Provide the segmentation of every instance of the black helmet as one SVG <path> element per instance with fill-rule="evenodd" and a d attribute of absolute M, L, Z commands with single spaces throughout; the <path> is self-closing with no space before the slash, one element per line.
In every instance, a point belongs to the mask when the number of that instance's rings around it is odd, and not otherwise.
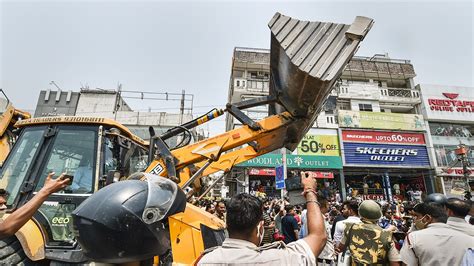
<path fill-rule="evenodd" d="M 431 193 L 433 194 L 429 194 L 424 200 L 424 203 L 430 203 L 432 202 L 437 204 L 441 206 L 444 206 L 447 201 L 447 197 L 443 194 L 439 193 Z"/>
<path fill-rule="evenodd" d="M 121 263 L 146 259 L 166 253 L 170 248 L 169 233 L 166 227 L 167 217 L 184 210 L 186 206 L 186 198 L 184 192 L 173 182 L 165 178 L 150 174 L 145 174 L 147 181 L 133 180 L 122 181 L 107 186 L 92 195 L 73 211 L 73 223 L 76 236 L 86 256 L 94 261 L 112 263 Z"/>

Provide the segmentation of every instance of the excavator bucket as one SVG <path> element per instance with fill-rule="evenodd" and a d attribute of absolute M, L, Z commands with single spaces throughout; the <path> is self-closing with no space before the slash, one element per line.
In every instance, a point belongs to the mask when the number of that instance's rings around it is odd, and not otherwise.
<path fill-rule="evenodd" d="M 277 97 L 278 103 L 270 107 L 270 114 L 279 113 L 286 110 L 294 117 L 301 118 L 302 122 L 297 124 L 295 128 L 288 128 L 290 141 L 286 148 L 294 149 L 299 141 L 315 121 L 334 85 L 346 65 L 355 53 L 360 43 L 373 25 L 373 19 L 358 16 L 351 25 L 332 23 L 302 21 L 276 13 L 269 23 L 269 27 L 271 31 L 271 52 L 270 65 L 271 73 L 270 94 Z"/>

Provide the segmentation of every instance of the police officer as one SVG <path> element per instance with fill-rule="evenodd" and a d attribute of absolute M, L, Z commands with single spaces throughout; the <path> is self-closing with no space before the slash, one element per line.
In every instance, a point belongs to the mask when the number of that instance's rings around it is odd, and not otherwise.
<path fill-rule="evenodd" d="M 0 224 L 0 239 L 2 239 L 13 235 L 31 218 L 41 205 L 45 201 L 49 195 L 62 189 L 66 187 L 71 181 L 67 178 L 63 178 L 64 174 L 56 179 L 52 179 L 55 173 L 50 173 L 46 178 L 44 185 L 32 199 L 27 203 L 15 211 L 4 219 Z M 0 210 L 3 211 L 7 208 L 6 203 L 6 191 L 2 189 L 2 193 L 0 193 Z"/>
<path fill-rule="evenodd" d="M 408 265 L 461 265 L 462 260 L 468 249 L 474 247 L 474 238 L 463 233 L 455 230 L 446 224 L 447 216 L 445 211 L 437 204 L 432 202 L 430 203 L 423 203 L 417 204 L 414 208 L 414 224 L 418 230 L 414 232 L 409 233 L 405 239 L 404 244 L 401 250 L 401 257 L 403 262 Z"/>
<path fill-rule="evenodd" d="M 474 238 L 474 226 L 466 222 L 465 218 L 469 212 L 471 207 L 469 202 L 456 198 L 449 198 L 445 205 L 447 212 L 448 217 L 447 224 L 453 229 L 464 233 Z"/>
<path fill-rule="evenodd" d="M 338 252 L 342 252 L 346 249 L 349 249 L 352 261 L 357 265 L 375 265 L 399 265 L 401 259 L 399 254 L 392 239 L 392 231 L 384 230 L 377 223 L 382 215 L 381 208 L 374 200 L 365 200 L 360 205 L 358 210 L 362 223 L 346 224 L 343 238 L 337 249 Z"/>
<path fill-rule="evenodd" d="M 326 243 L 326 235 L 323 218 L 318 204 L 316 193 L 316 181 L 312 178 L 306 178 L 302 172 L 302 182 L 307 205 L 308 235 L 304 238 L 286 245 L 280 241 L 275 243 L 258 247 L 262 240 L 264 233 L 263 209 L 261 201 L 257 198 L 245 193 L 240 194 L 232 198 L 227 205 L 227 219 L 226 223 L 229 236 L 220 247 L 217 247 L 204 251 L 203 256 L 197 260 L 197 265 L 235 265 L 239 264 L 254 265 L 316 265 L 316 257 L 320 254 Z"/>

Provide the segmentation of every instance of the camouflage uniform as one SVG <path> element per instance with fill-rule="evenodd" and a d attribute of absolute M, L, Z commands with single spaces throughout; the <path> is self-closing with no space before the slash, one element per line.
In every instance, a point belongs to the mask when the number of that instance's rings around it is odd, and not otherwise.
<path fill-rule="evenodd" d="M 390 261 L 400 261 L 400 257 L 396 249 L 392 240 L 392 232 L 383 230 L 380 226 L 368 221 L 363 220 L 363 223 L 357 224 L 347 224 L 344 232 L 344 236 L 341 243 L 348 248 L 351 254 L 351 265 L 362 265 L 366 264 L 375 265 L 388 265 Z"/>

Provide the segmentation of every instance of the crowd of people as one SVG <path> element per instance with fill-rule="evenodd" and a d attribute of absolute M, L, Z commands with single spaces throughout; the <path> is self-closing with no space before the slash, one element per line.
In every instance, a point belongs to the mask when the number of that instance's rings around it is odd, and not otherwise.
<path fill-rule="evenodd" d="M 233 261 L 225 251 L 226 243 L 235 248 L 247 246 L 256 251 L 251 257 L 256 259 L 252 264 L 264 264 L 272 260 L 264 256 L 260 258 L 257 253 L 263 254 L 262 250 L 276 249 L 290 257 L 298 255 L 294 260 L 306 265 L 333 265 L 419 265 L 474 265 L 474 207 L 472 202 L 454 198 L 447 199 L 443 194 L 432 194 L 424 197 L 424 201 L 383 201 L 363 200 L 359 197 L 350 197 L 341 203 L 335 194 L 323 192 L 325 186 L 317 186 L 316 182 L 305 187 L 306 204 L 292 205 L 287 198 L 282 199 L 272 198 L 259 198 L 248 194 L 239 194 L 240 201 L 234 197 L 228 202 L 227 215 L 217 211 L 219 205 L 225 206 L 224 202 L 203 202 L 206 209 L 217 216 L 226 217 L 230 241 L 225 241 L 219 252 L 212 252 L 205 260 L 201 260 L 201 265 L 210 265 L 217 260 L 224 265 Z M 237 222 L 242 225 L 246 225 L 248 235 L 255 233 L 257 240 L 241 232 L 236 233 L 238 226 L 231 226 L 236 215 L 230 213 L 232 204 L 236 204 L 248 212 L 251 204 L 241 202 L 243 196 L 247 197 L 245 201 L 253 201 L 261 211 L 257 218 L 258 224 L 246 221 L 241 209 L 232 210 L 240 213 Z M 307 238 L 312 235 L 320 237 L 318 241 L 325 243 L 320 248 L 317 244 L 306 246 Z M 249 240 L 252 244 L 236 241 L 233 236 L 242 241 Z M 279 264 L 274 257 L 273 263 L 267 265 Z M 284 242 L 284 247 L 274 244 Z M 307 250 L 318 250 L 314 254 Z M 314 225 L 315 219 L 321 223 Z M 287 259 L 282 257 L 281 264 Z M 239 256 L 243 261 L 249 260 Z M 316 206 L 318 211 L 311 210 Z M 250 231 L 255 228 L 256 232 Z M 220 259 L 218 254 L 223 255 Z"/>

